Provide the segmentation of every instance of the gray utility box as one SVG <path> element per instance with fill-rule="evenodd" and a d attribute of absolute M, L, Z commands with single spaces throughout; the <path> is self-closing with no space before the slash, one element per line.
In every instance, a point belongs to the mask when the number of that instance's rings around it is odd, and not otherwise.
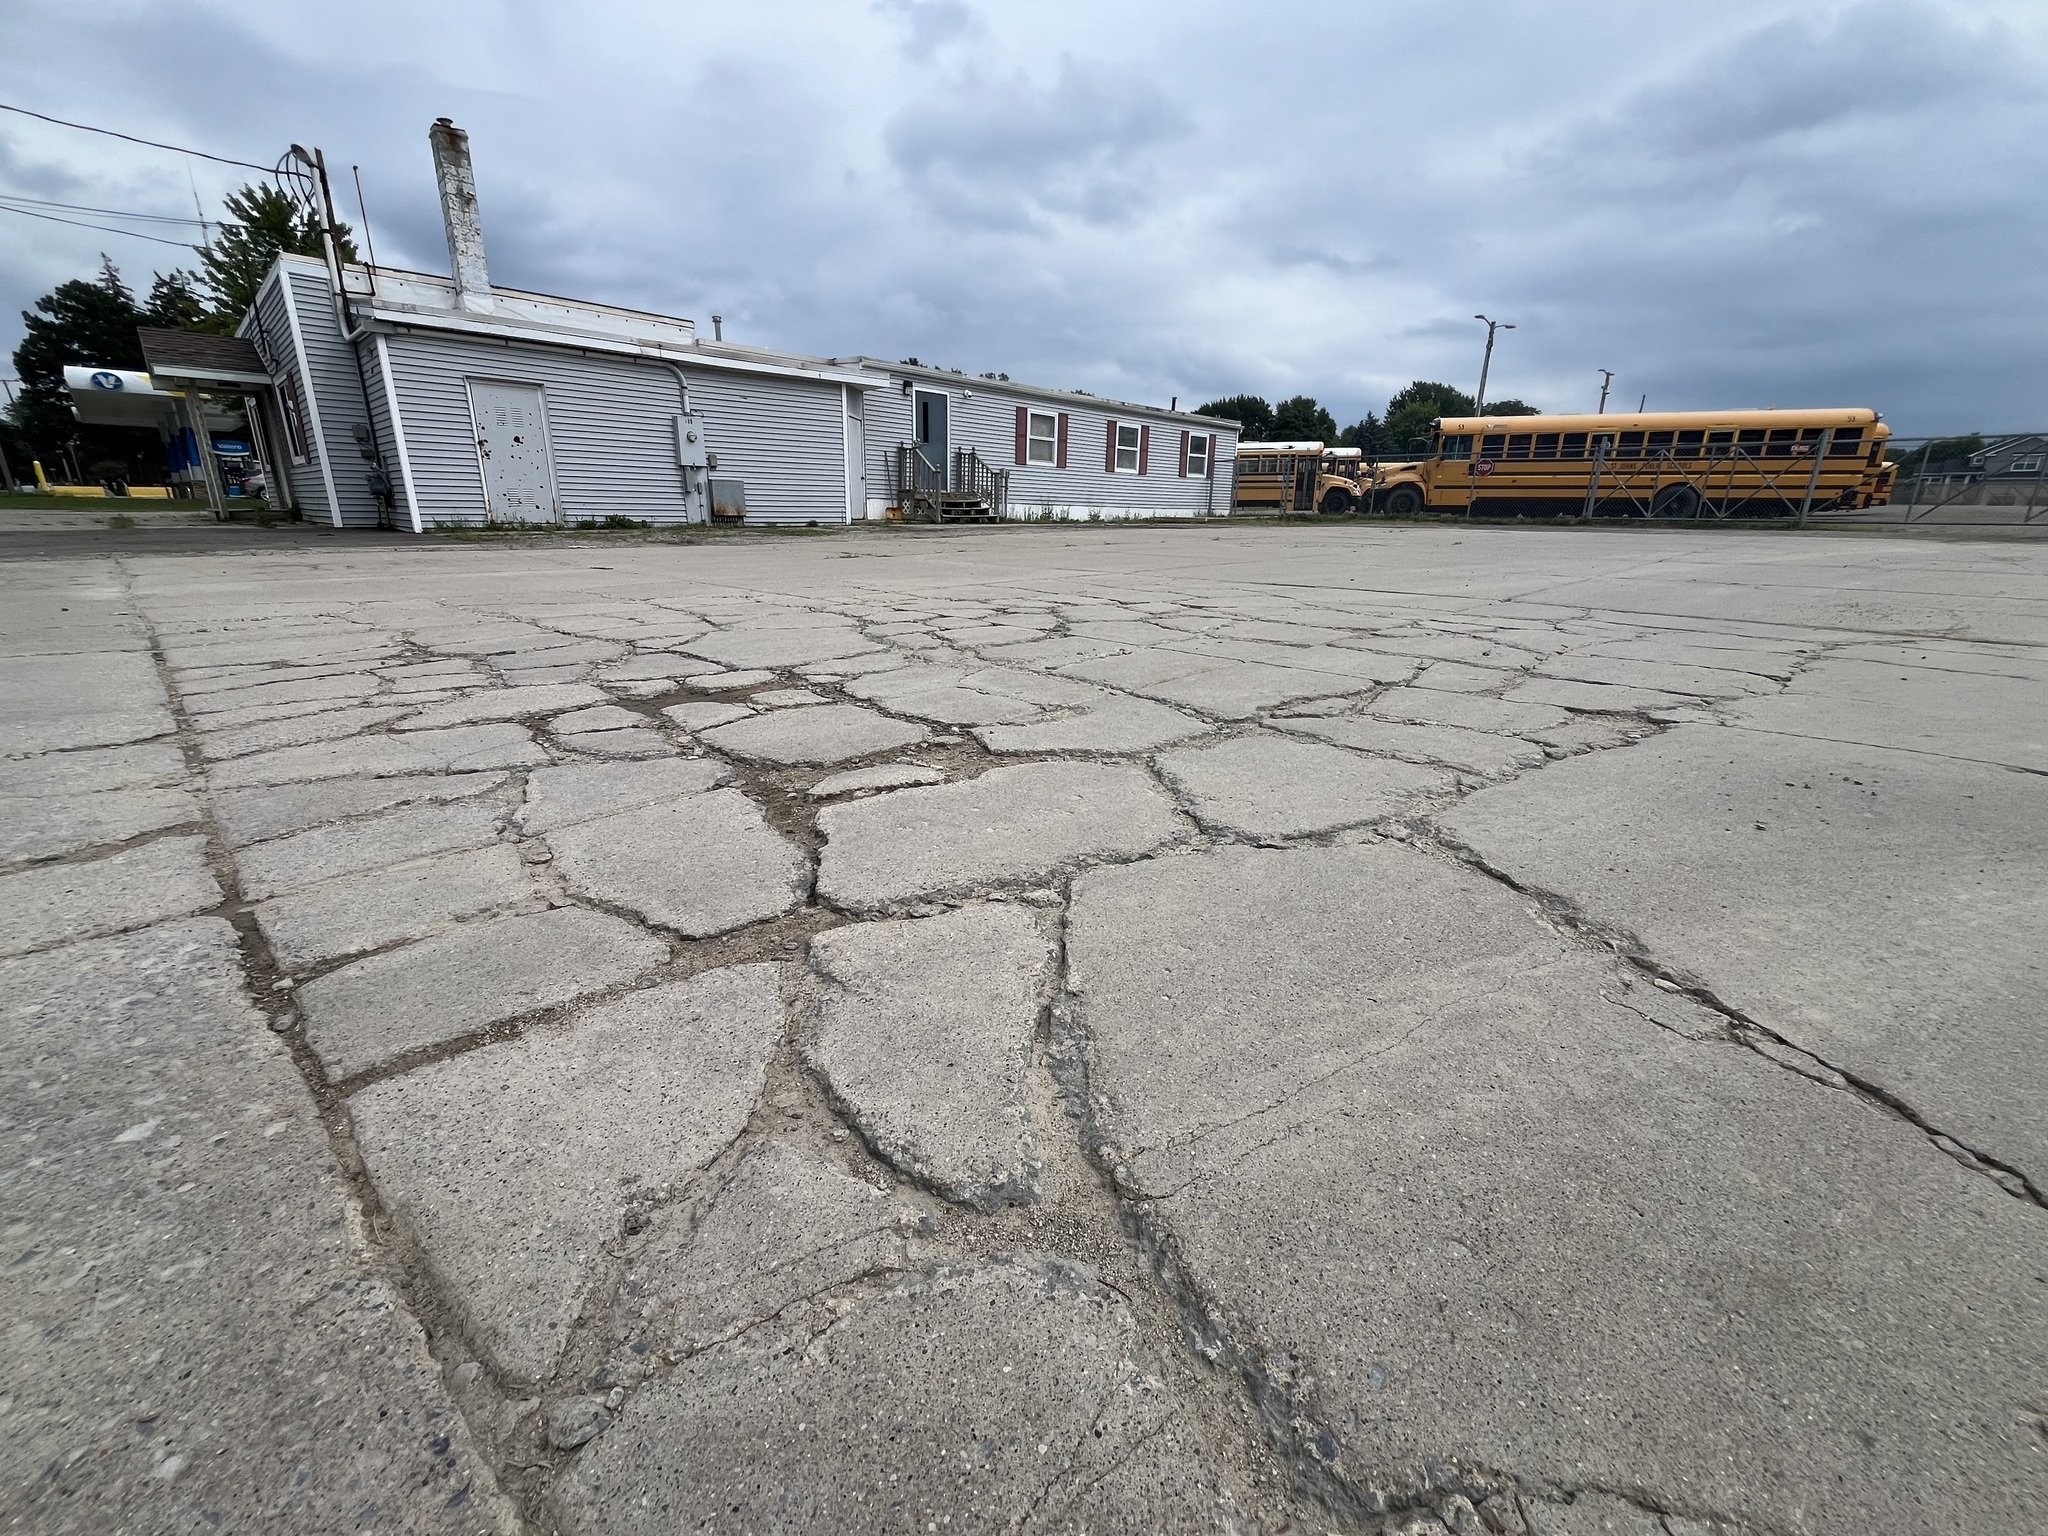
<path fill-rule="evenodd" d="M 674 416 L 677 462 L 683 468 L 706 468 L 708 463 L 702 419 L 698 413 L 684 413 Z"/>

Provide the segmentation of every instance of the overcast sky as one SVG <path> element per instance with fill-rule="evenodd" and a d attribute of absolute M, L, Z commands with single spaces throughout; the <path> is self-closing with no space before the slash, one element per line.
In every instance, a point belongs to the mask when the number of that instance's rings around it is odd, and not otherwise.
<path fill-rule="evenodd" d="M 1902 432 L 2048 425 L 2048 6 L 2042 0 L 1630 3 L 1071 3 L 1067 0 L 633 0 L 211 4 L 134 0 L 8 0 L 0 17 L 0 101 L 267 164 L 293 140 L 325 149 L 351 220 L 359 164 L 381 262 L 446 271 L 425 130 L 444 114 L 471 132 L 491 271 L 499 283 L 726 321 L 726 336 L 818 354 L 872 353 L 1183 407 L 1222 393 L 1315 394 L 1348 423 L 1418 376 L 1474 388 L 1486 313 L 1506 319 L 1489 391 L 1555 409 L 1590 409 L 1605 366 L 1627 406 L 1874 405 Z M 0 192 L 165 215 L 211 214 L 244 173 L 0 114 Z M 20 340 L 19 310 L 108 251 L 139 286 L 181 255 L 167 246 L 0 213 L 0 348 Z"/>

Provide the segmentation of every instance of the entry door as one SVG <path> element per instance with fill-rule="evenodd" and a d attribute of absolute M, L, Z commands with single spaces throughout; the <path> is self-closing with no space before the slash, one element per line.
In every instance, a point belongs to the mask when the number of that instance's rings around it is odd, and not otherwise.
<path fill-rule="evenodd" d="M 919 390 L 914 393 L 915 438 L 918 449 L 935 471 L 940 487 L 945 488 L 948 465 L 948 396 L 944 393 Z"/>
<path fill-rule="evenodd" d="M 541 388 L 533 385 L 471 379 L 469 389 L 489 519 L 494 522 L 553 522 L 559 515 Z"/>

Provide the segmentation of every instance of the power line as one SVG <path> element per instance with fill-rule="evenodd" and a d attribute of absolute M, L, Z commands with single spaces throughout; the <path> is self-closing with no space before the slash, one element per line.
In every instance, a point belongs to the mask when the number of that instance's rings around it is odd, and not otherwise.
<path fill-rule="evenodd" d="M 202 225 L 208 222 L 197 218 L 148 214 L 34 198 L 8 193 L 0 193 L 0 203 L 13 204 L 27 204 L 34 207 L 72 212 L 101 214 L 136 221 L 190 225 Z"/>
<path fill-rule="evenodd" d="M 189 250 L 200 250 L 199 246 L 187 241 L 180 241 L 111 226 L 60 217 L 54 214 L 0 204 L 0 212 L 9 212 L 68 225 L 124 235 L 132 238 L 141 239 Z"/>
<path fill-rule="evenodd" d="M 56 125 L 111 137 L 136 144 L 205 159 L 218 163 L 255 170 L 269 174 L 275 170 L 275 166 L 266 166 L 161 142 L 148 140 L 109 129 L 65 120 L 9 104 L 0 103 L 0 111 L 11 112 Z"/>

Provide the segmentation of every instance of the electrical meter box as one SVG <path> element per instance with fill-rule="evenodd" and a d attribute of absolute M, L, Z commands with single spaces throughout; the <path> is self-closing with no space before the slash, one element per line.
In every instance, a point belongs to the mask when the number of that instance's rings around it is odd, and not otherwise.
<path fill-rule="evenodd" d="M 707 459 L 701 415 L 695 413 L 685 413 L 674 416 L 675 441 L 678 465 L 685 468 L 707 468 Z"/>

